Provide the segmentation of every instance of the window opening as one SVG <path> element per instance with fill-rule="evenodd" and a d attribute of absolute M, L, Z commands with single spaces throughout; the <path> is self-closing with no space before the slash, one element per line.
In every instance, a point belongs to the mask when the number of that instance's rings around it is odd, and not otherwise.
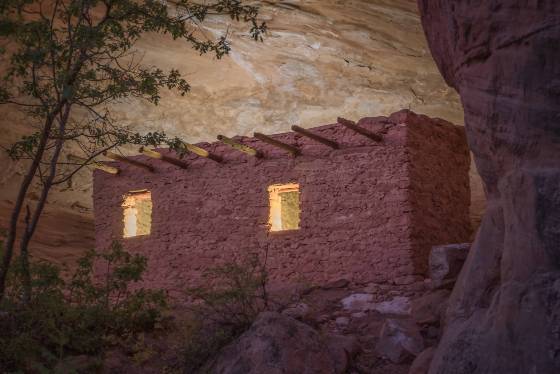
<path fill-rule="evenodd" d="M 149 235 L 151 231 L 152 216 L 152 207 L 151 192 L 144 190 L 140 191 L 132 191 L 125 195 L 122 206 L 123 208 L 123 218 L 124 226 L 123 237 L 127 238 L 146 235 Z"/>
<path fill-rule="evenodd" d="M 270 185 L 268 189 L 269 195 L 270 210 L 269 219 L 270 231 L 276 231 L 295 230 L 299 229 L 300 219 L 300 199 L 299 184 L 295 183 L 291 183 L 287 184 Z"/>

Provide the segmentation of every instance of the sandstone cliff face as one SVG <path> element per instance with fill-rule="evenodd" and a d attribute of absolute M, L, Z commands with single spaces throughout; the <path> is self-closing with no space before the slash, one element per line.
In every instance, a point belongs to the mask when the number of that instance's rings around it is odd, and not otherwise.
<path fill-rule="evenodd" d="M 232 135 L 251 135 L 255 130 L 267 133 L 287 132 L 292 124 L 310 127 L 333 122 L 339 115 L 350 119 L 387 114 L 405 108 L 434 117 L 440 117 L 457 124 L 463 123 L 462 107 L 455 92 L 445 85 L 431 57 L 423 34 L 416 4 L 409 0 L 360 0 L 348 1 L 326 0 L 268 0 L 263 2 L 262 16 L 269 24 L 270 32 L 264 43 L 256 43 L 248 37 L 245 29 L 235 26 L 230 29 L 233 52 L 221 61 L 214 61 L 210 56 L 199 56 L 186 45 L 158 36 L 150 36 L 143 39 L 138 46 L 146 64 L 156 64 L 164 68 L 178 68 L 192 84 L 192 92 L 185 97 L 166 93 L 158 108 L 132 100 L 114 108 L 114 115 L 137 130 L 162 130 L 193 142 L 214 140 L 217 134 Z M 50 200 L 51 219 L 43 222 L 46 231 L 53 230 L 65 241 L 61 226 L 57 223 L 75 215 L 91 222 L 91 171 L 86 171 L 77 177 L 72 184 L 53 194 Z M 12 164 L 2 152 L 0 164 L 8 166 L 0 178 L 0 227 L 4 226 L 6 215 L 24 168 L 24 164 Z M 31 129 L 28 125 L 12 108 L 0 107 L 0 145 L 8 144 Z M 475 174 L 471 172 L 473 197 L 472 218 L 476 226 L 483 209 L 483 193 Z M 208 34 L 218 34 L 223 28 L 224 20 L 217 19 L 208 30 Z M 91 227 L 80 236 L 88 237 L 81 246 L 91 246 Z M 63 245 L 69 248 L 81 244 L 71 241 Z"/>
<path fill-rule="evenodd" d="M 447 313 L 446 330 L 429 371 L 434 374 L 457 373 L 560 373 L 560 213 L 560 89 L 560 49 L 560 4 L 557 0 L 525 1 L 496 0 L 480 2 L 452 0 L 419 0 L 422 19 L 434 57 L 447 82 L 458 90 L 465 109 L 465 123 L 471 149 L 488 194 L 488 207 L 479 232 L 451 298 Z"/>

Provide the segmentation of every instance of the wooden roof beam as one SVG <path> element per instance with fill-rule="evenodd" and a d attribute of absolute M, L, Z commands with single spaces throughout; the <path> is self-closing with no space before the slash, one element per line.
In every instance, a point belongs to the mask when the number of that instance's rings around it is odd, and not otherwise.
<path fill-rule="evenodd" d="M 223 161 L 222 157 L 221 157 L 210 152 L 204 149 L 192 144 L 184 142 L 182 142 L 183 147 L 189 151 L 201 157 L 207 158 L 219 163 Z"/>
<path fill-rule="evenodd" d="M 120 173 L 120 169 L 116 167 L 109 166 L 97 161 L 92 161 L 89 165 L 97 169 L 101 170 L 105 172 L 113 175 L 117 175 Z M 67 156 L 69 160 L 80 163 L 84 164 L 87 160 L 83 158 L 71 154 Z"/>
<path fill-rule="evenodd" d="M 262 152 L 246 145 L 239 143 L 232 139 L 222 135 L 218 135 L 217 138 L 220 141 L 239 151 L 258 158 L 264 157 L 263 156 Z"/>
<path fill-rule="evenodd" d="M 139 150 L 140 153 L 151 158 L 163 161 L 176 166 L 180 168 L 185 169 L 189 166 L 187 163 L 181 160 L 164 155 L 162 153 L 143 147 L 142 146 Z"/>
<path fill-rule="evenodd" d="M 144 169 L 150 172 L 154 172 L 155 171 L 153 167 L 149 165 L 139 161 L 134 160 L 118 154 L 109 151 L 105 151 L 103 155 L 113 160 L 123 162 L 131 165 L 136 167 Z"/>
<path fill-rule="evenodd" d="M 381 142 L 384 138 L 380 135 L 363 128 L 356 125 L 355 122 L 342 118 L 338 117 L 337 122 L 350 129 L 361 135 L 362 135 L 372 140 L 377 142 Z"/>
<path fill-rule="evenodd" d="M 288 144 L 284 143 L 261 133 L 255 132 L 254 137 L 262 141 L 271 145 L 282 149 L 290 153 L 294 156 L 300 155 L 302 153 L 301 152 L 298 148 Z"/>
<path fill-rule="evenodd" d="M 296 132 L 304 136 L 314 140 L 325 145 L 334 149 L 339 149 L 339 144 L 336 142 L 313 133 L 305 129 L 295 125 L 290 128 L 295 132 Z"/>

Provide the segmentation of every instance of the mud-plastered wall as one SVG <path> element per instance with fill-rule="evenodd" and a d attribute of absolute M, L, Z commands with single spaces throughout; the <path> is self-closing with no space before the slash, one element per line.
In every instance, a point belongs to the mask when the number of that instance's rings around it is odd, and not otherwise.
<path fill-rule="evenodd" d="M 96 222 L 96 244 L 99 249 L 107 248 L 112 240 L 121 240 L 128 250 L 144 254 L 149 259 L 149 269 L 145 279 L 146 286 L 165 288 L 172 292 L 180 292 L 183 288 L 201 285 L 204 271 L 219 264 L 244 258 L 250 253 L 265 254 L 272 283 L 294 283 L 301 282 L 317 284 L 343 278 L 359 283 L 372 282 L 381 283 L 420 273 L 414 262 L 417 237 L 413 233 L 414 198 L 410 194 L 422 192 L 411 188 L 411 163 L 426 161 L 412 158 L 408 138 L 412 124 L 392 122 L 384 116 L 359 122 L 367 130 L 383 133 L 383 142 L 376 142 L 339 124 L 322 126 L 309 130 L 340 144 L 336 150 L 295 133 L 272 135 L 276 139 L 299 148 L 302 154 L 294 158 L 285 151 L 253 138 L 235 138 L 239 142 L 260 150 L 265 157 L 255 158 L 235 150 L 220 142 L 197 144 L 224 159 L 221 163 L 190 154 L 184 159 L 190 166 L 184 169 L 141 156 L 135 158 L 156 168 L 152 173 L 121 163 L 111 163 L 122 170 L 117 177 L 97 170 L 94 177 L 94 203 Z M 298 183 L 300 195 L 300 221 L 298 230 L 269 232 L 269 185 Z M 123 239 L 123 198 L 129 191 L 150 190 L 153 205 L 151 234 Z M 460 181 L 442 175 L 443 183 L 469 183 L 466 169 L 464 175 L 454 174 Z M 447 199 L 467 199 L 464 204 L 448 203 L 464 208 L 468 223 L 468 195 L 445 195 Z M 449 124 L 448 131 L 456 133 L 455 127 Z"/>

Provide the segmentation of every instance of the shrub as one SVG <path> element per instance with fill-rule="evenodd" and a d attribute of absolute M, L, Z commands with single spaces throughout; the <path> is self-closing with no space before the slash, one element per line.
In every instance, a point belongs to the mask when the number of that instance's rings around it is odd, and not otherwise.
<path fill-rule="evenodd" d="M 225 346 L 247 330 L 261 312 L 269 308 L 270 301 L 267 289 L 268 274 L 265 263 L 261 262 L 258 255 L 253 254 L 241 261 L 228 263 L 208 270 L 204 273 L 205 283 L 210 286 L 188 289 L 187 294 L 196 305 L 193 309 L 193 317 L 185 322 L 184 362 L 184 368 L 190 373 L 204 371 L 203 366 L 210 360 Z"/>
<path fill-rule="evenodd" d="M 52 264 L 41 262 L 33 263 L 30 269 L 32 280 L 32 296 L 28 304 L 21 299 L 22 292 L 21 269 L 16 261 L 10 271 L 6 296 L 0 305 L 0 372 L 47 371 L 69 355 L 96 355 L 119 340 L 153 328 L 166 304 L 163 292 L 140 289 L 132 290 L 130 286 L 141 279 L 146 267 L 146 259 L 139 255 L 132 255 L 123 250 L 120 244 L 115 242 L 108 251 L 101 253 L 90 251 L 78 263 L 78 267 L 67 282 L 62 279 L 59 268 Z M 93 275 L 95 265 L 103 266 L 106 273 L 97 280 Z"/>

